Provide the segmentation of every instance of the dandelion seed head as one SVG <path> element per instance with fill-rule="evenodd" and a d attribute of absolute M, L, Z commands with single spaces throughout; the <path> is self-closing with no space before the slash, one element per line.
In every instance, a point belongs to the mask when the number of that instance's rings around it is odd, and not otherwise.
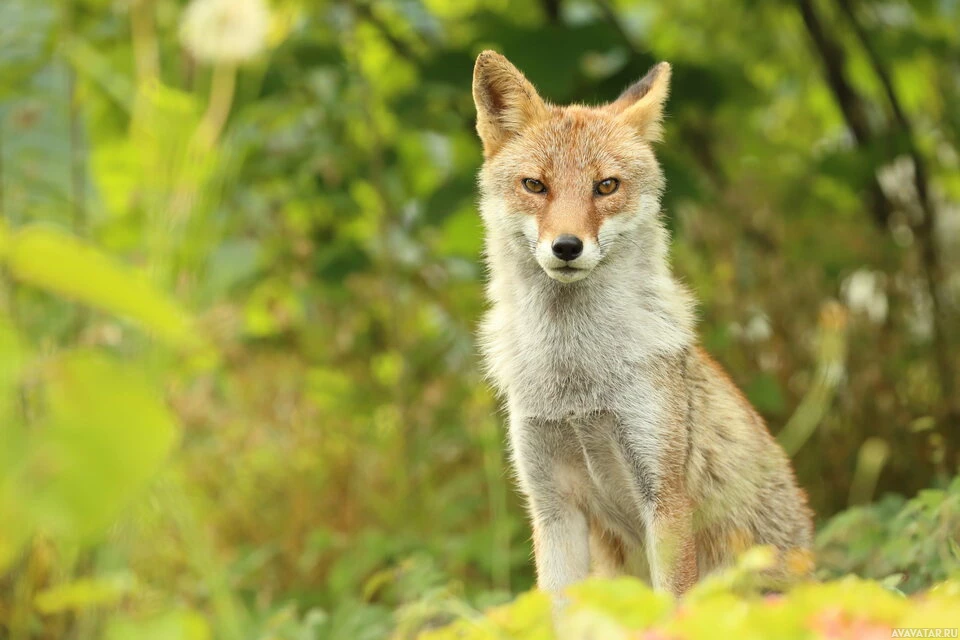
<path fill-rule="evenodd" d="M 240 63 L 252 59 L 265 48 L 270 22 L 270 12 L 264 0 L 193 0 L 186 8 L 180 26 L 180 37 L 183 44 L 196 59 L 211 63 Z"/>

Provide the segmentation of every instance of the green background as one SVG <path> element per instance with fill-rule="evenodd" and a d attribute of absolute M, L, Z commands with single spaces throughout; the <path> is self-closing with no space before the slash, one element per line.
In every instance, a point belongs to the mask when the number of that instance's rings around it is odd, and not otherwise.
<path fill-rule="evenodd" d="M 658 151 L 668 182 L 663 211 L 672 232 L 676 273 L 696 291 L 702 343 L 729 372 L 792 453 L 800 484 L 807 489 L 822 528 L 833 514 L 890 494 L 910 497 L 932 487 L 902 513 L 905 499 L 892 495 L 864 509 L 846 512 L 825 529 L 820 542 L 824 576 L 856 571 L 877 578 L 908 571 L 900 587 L 912 592 L 956 570 L 959 486 L 944 492 L 956 472 L 960 447 L 960 5 L 950 0 L 437 1 L 274 1 L 264 51 L 238 66 L 195 59 L 178 34 L 186 3 L 173 0 L 4 0 L 0 5 L 0 638 L 205 637 L 378 638 L 394 627 L 398 607 L 445 593 L 480 609 L 532 585 L 529 532 L 505 457 L 502 413 L 479 369 L 474 336 L 483 305 L 482 237 L 474 184 L 481 159 L 470 86 L 475 55 L 487 47 L 506 54 L 551 102 L 588 104 L 611 100 L 659 59 L 674 66 L 665 137 Z"/>

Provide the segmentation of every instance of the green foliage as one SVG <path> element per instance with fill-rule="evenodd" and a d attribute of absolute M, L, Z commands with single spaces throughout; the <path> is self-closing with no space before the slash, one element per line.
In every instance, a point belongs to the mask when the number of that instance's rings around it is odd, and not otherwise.
<path fill-rule="evenodd" d="M 44 364 L 41 376 L 42 396 L 34 400 L 41 406 L 24 438 L 25 446 L 11 475 L 21 478 L 13 492 L 19 497 L 19 504 L 14 504 L 13 513 L 21 514 L 20 522 L 34 522 L 57 539 L 87 542 L 98 536 L 115 520 L 119 508 L 129 501 L 158 470 L 175 443 L 176 429 L 173 418 L 158 397 L 156 388 L 135 369 L 118 365 L 98 354 L 78 351 Z"/>
<path fill-rule="evenodd" d="M 960 578 L 960 476 L 945 489 L 926 489 L 910 500 L 897 496 L 887 496 L 875 504 L 855 507 L 834 517 L 819 533 L 817 542 L 822 575 L 835 576 L 851 573 L 884 581 L 908 593 L 916 591 L 936 582 Z"/>
<path fill-rule="evenodd" d="M 100 538 L 122 509 L 157 472 L 177 442 L 176 420 L 159 396 L 156 382 L 145 375 L 144 363 L 132 367 L 91 349 L 78 348 L 43 357 L 33 355 L 14 326 L 7 321 L 0 329 L 3 339 L 0 349 L 4 362 L 0 428 L 5 444 L 4 474 L 0 479 L 0 517 L 8 524 L 0 536 L 0 569 L 6 568 L 28 537 L 41 530 L 65 545 L 87 544 Z M 13 277 L 20 282 L 133 318 L 172 341 L 187 343 L 197 339 L 187 328 L 187 320 L 174 303 L 108 261 L 102 254 L 65 236 L 40 229 L 28 229 L 0 237 L 0 257 Z"/>
<path fill-rule="evenodd" d="M 207 640 L 212 637 L 209 627 L 205 620 L 196 613 L 188 612 L 170 612 L 145 620 L 133 620 L 121 618 L 111 621 L 104 635 L 104 640 L 119 640 L 136 637 L 145 640 Z"/>
<path fill-rule="evenodd" d="M 558 614 L 553 614 L 547 595 L 536 592 L 521 595 L 511 604 L 490 610 L 485 616 L 460 620 L 440 629 L 424 631 L 414 636 L 420 640 L 477 640 L 538 639 L 585 640 L 593 638 L 616 640 L 634 638 L 704 639 L 722 637 L 764 640 L 768 638 L 870 638 L 891 637 L 892 629 L 905 627 L 954 628 L 960 623 L 960 584 L 943 582 L 926 594 L 909 599 L 885 589 L 876 583 L 850 577 L 839 581 L 803 584 L 782 595 L 767 595 L 720 590 L 707 583 L 695 588 L 680 603 L 654 593 L 647 586 L 632 578 L 621 578 L 613 581 L 593 579 L 568 590 L 569 605 Z"/>
<path fill-rule="evenodd" d="M 108 578 L 84 579 L 51 588 L 38 594 L 35 599 L 35 605 L 38 611 L 46 615 L 54 614 L 74 610 L 81 610 L 95 606 L 104 606 L 113 605 L 120 601 L 124 594 L 131 590 L 132 584 L 128 577 L 122 576 L 116 576 Z"/>
<path fill-rule="evenodd" d="M 553 103 L 606 101 L 663 58 L 675 67 L 666 141 L 657 150 L 669 180 L 663 208 L 674 237 L 674 266 L 699 296 L 703 343 L 730 371 L 787 446 L 820 519 L 819 570 L 824 579 L 855 573 L 878 581 L 803 586 L 781 599 L 763 599 L 740 587 L 747 567 L 703 586 L 679 606 L 628 580 L 589 583 L 571 590 L 570 637 L 646 637 L 866 635 L 892 624 L 935 626 L 938 607 L 955 604 L 955 587 L 902 600 L 890 588 L 916 594 L 957 573 L 957 480 L 958 451 L 957 390 L 947 379 L 960 360 L 956 327 L 960 132 L 960 15 L 956 3 L 854 3 L 852 21 L 837 0 L 811 2 L 846 59 L 841 69 L 867 120 L 866 141 L 851 135 L 845 113 L 797 3 L 498 0 L 343 2 L 269 1 L 270 24 L 223 21 L 206 24 L 214 56 L 197 57 L 180 35 L 186 0 L 6 0 L 0 3 L 0 623 L 0 639 L 228 638 L 353 640 L 391 636 L 551 637 L 549 603 L 533 592 L 528 525 L 508 471 L 500 409 L 480 376 L 473 335 L 483 305 L 482 234 L 474 200 L 481 153 L 474 131 L 470 79 L 474 55 L 487 46 L 507 53 Z M 939 221 L 921 225 L 907 151 L 922 158 Z M 857 26 L 866 33 L 911 128 L 905 135 Z M 232 41 L 259 53 L 239 62 L 214 35 L 222 28 L 248 29 Z M 872 179 L 885 175 L 891 217 L 877 222 Z M 875 492 L 902 495 L 861 507 Z"/>
<path fill-rule="evenodd" d="M 175 345 L 196 345 L 198 337 L 190 323 L 186 314 L 176 303 L 154 291 L 149 282 L 138 278 L 97 251 L 60 232 L 41 228 L 27 227 L 12 234 L 0 236 L 0 261 L 4 262 L 10 276 L 20 282 L 105 311 L 126 318 L 132 319 Z"/>

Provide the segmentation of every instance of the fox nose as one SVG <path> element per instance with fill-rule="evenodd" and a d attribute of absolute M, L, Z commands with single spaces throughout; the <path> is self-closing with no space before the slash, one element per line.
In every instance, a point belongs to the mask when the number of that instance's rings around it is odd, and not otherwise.
<path fill-rule="evenodd" d="M 551 246 L 553 254 L 558 258 L 565 261 L 570 261 L 575 259 L 581 255 L 583 248 L 583 243 L 578 237 L 568 234 L 564 234 L 557 237 L 553 242 Z"/>

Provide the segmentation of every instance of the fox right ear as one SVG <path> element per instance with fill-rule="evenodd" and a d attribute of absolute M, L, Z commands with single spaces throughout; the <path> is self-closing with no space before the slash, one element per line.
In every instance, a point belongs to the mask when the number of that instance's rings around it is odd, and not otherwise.
<path fill-rule="evenodd" d="M 662 136 L 662 122 L 665 103 L 668 97 L 671 73 L 671 66 L 666 62 L 660 62 L 649 70 L 642 79 L 630 87 L 615 101 L 608 106 L 619 118 L 637 129 L 642 138 L 652 141 L 659 141 Z"/>
<path fill-rule="evenodd" d="M 476 60 L 473 79 L 473 95 L 478 114 L 477 129 L 484 148 L 484 156 L 489 158 L 512 136 L 531 124 L 545 117 L 548 111 L 547 106 L 521 72 L 503 56 L 495 52 L 488 50 L 481 53 Z"/>

